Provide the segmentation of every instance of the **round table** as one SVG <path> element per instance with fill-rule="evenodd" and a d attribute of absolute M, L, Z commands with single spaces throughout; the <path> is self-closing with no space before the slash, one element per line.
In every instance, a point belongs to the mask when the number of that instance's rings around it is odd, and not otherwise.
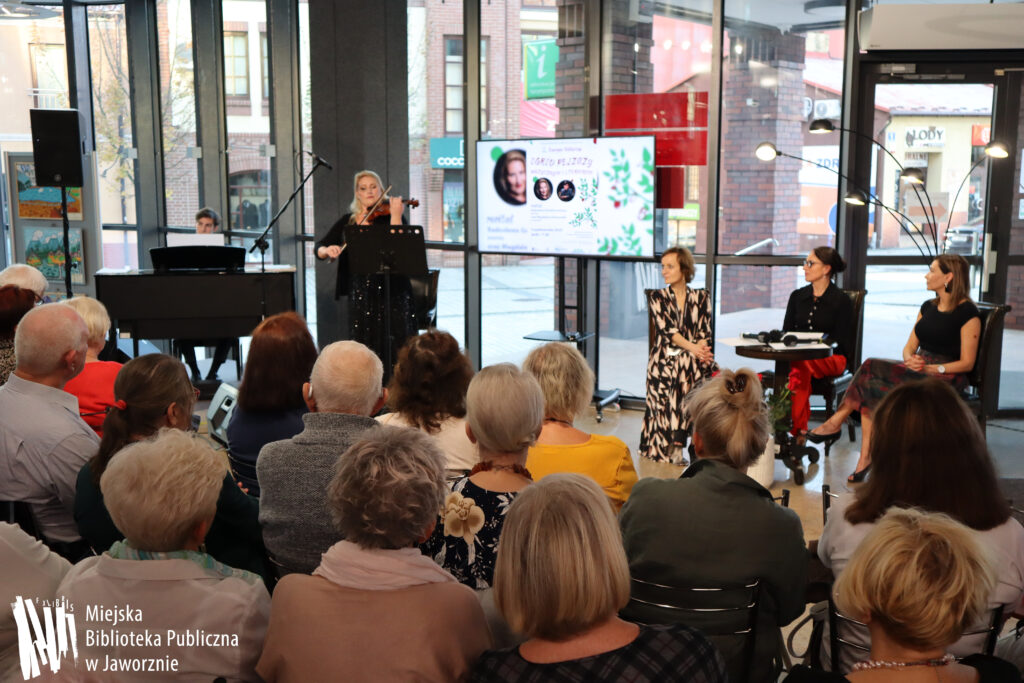
<path fill-rule="evenodd" d="M 787 387 L 791 362 L 824 358 L 832 356 L 834 345 L 823 348 L 819 346 L 801 345 L 779 349 L 763 344 L 735 346 L 736 354 L 743 357 L 775 361 L 775 367 L 772 390 L 776 395 Z M 779 448 L 778 458 L 792 471 L 794 483 L 802 485 L 805 479 L 802 460 L 805 455 L 811 463 L 817 462 L 819 455 L 818 450 L 808 445 L 798 446 L 788 431 L 775 431 L 775 441 Z"/>

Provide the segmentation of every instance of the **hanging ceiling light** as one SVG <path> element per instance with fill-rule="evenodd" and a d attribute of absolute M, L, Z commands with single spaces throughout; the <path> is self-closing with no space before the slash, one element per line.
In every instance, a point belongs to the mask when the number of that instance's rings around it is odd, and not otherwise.
<path fill-rule="evenodd" d="M 1004 143 L 997 141 L 992 141 L 986 145 L 984 151 L 987 156 L 1000 159 L 1007 158 L 1009 155 L 1008 149 Z"/>
<path fill-rule="evenodd" d="M 844 202 L 851 205 L 858 206 L 865 206 L 868 202 L 867 196 L 861 190 L 854 190 L 847 193 L 844 197 Z"/>
<path fill-rule="evenodd" d="M 815 119 L 810 123 L 808 132 L 812 134 L 825 134 L 835 132 L 836 128 L 834 124 L 829 119 Z"/>

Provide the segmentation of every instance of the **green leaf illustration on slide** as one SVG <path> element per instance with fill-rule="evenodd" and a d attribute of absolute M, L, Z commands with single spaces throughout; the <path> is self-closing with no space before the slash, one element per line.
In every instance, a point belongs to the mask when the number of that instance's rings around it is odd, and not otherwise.
<path fill-rule="evenodd" d="M 638 255 L 642 253 L 642 245 L 635 226 L 633 223 L 623 226 L 621 234 L 613 238 L 601 238 L 598 242 L 598 253 L 612 255 L 622 254 L 623 255 Z M 649 234 L 651 231 L 643 231 Z"/>
<path fill-rule="evenodd" d="M 491 148 L 490 155 L 493 161 L 497 162 L 504 152 L 501 147 L 497 146 Z"/>
<path fill-rule="evenodd" d="M 569 221 L 570 226 L 576 228 L 587 227 L 597 229 L 597 209 L 596 204 L 598 184 L 598 178 L 591 178 L 578 181 L 577 188 L 577 195 L 580 200 L 581 206 L 580 210 L 575 213 Z"/>
<path fill-rule="evenodd" d="M 654 165 L 652 156 L 647 148 L 643 150 L 643 158 L 638 171 L 634 172 L 625 149 L 617 150 L 610 150 L 612 162 L 608 170 L 603 172 L 608 189 L 606 195 L 614 210 L 633 205 L 637 206 L 637 220 L 647 220 L 653 211 L 653 198 L 654 190 L 653 181 Z"/>

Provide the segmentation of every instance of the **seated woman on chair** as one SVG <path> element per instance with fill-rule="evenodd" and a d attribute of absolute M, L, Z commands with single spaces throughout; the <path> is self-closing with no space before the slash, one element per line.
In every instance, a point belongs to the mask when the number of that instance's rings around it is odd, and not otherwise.
<path fill-rule="evenodd" d="M 904 347 L 902 362 L 870 358 L 861 365 L 835 414 L 806 436 L 815 443 L 833 442 L 839 438 L 844 421 L 854 411 L 860 411 L 862 427 L 861 451 L 856 470 L 849 478 L 850 483 L 862 482 L 871 468 L 870 445 L 872 426 L 872 412 L 886 393 L 902 382 L 932 376 L 948 381 L 960 390 L 967 387 L 967 374 L 973 369 L 977 354 L 981 325 L 978 309 L 969 297 L 969 266 L 962 256 L 955 254 L 940 254 L 931 264 L 925 278 L 927 288 L 936 295 L 922 304 L 914 327 Z"/>
<path fill-rule="evenodd" d="M 526 465 L 537 481 L 548 475 L 559 472 L 575 472 L 588 476 L 602 487 L 614 509 L 618 511 L 629 496 L 638 478 L 629 449 L 618 437 L 584 432 L 573 425 L 575 418 L 588 407 L 593 397 L 595 377 L 583 356 L 576 348 L 563 343 L 552 342 L 532 349 L 523 363 L 523 369 L 536 377 L 544 393 L 545 405 L 544 425 L 535 445 L 530 448 Z"/>
<path fill-rule="evenodd" d="M 104 434 L 97 453 L 82 467 L 77 478 L 74 517 L 83 538 L 99 553 L 124 537 L 107 510 L 100 483 L 104 472 L 114 456 L 126 446 L 144 440 L 165 428 L 189 431 L 197 390 L 191 385 L 185 366 L 175 358 L 162 354 L 149 354 L 132 359 L 121 368 L 114 382 L 114 402 L 103 424 Z M 204 545 L 215 559 L 229 566 L 265 575 L 265 551 L 258 519 L 259 501 L 239 490 L 230 472 L 224 472 L 215 515 Z"/>
<path fill-rule="evenodd" d="M 753 372 L 746 368 L 736 371 L 724 370 L 689 396 L 686 404 L 694 427 L 693 443 L 696 459 L 677 480 L 641 479 L 635 486 L 619 517 L 632 578 L 665 585 L 708 587 L 741 585 L 760 579 L 761 593 L 753 664 L 748 680 L 758 682 L 775 681 L 772 661 L 780 647 L 780 629 L 804 612 L 807 558 L 800 519 L 795 512 L 775 504 L 769 491 L 744 473 L 762 455 L 769 437 L 769 420 L 761 386 Z M 731 680 L 743 680 L 740 636 L 716 636 L 711 638 L 725 656 Z M 678 620 L 678 615 L 661 610 L 635 609 L 630 604 L 623 616 L 644 623 L 670 623 Z"/>
<path fill-rule="evenodd" d="M 1024 593 L 1024 527 L 1011 517 L 1008 504 L 1000 492 L 995 470 L 978 422 L 948 383 L 934 378 L 902 384 L 884 397 L 876 409 L 870 456 L 875 464 L 871 478 L 853 494 L 839 495 L 831 505 L 818 547 L 819 559 L 840 578 L 854 552 L 886 512 L 895 507 L 915 507 L 926 511 L 943 513 L 968 526 L 975 538 L 993 554 L 998 580 L 989 597 L 989 608 L 1016 604 Z M 981 651 L 981 638 L 974 637 L 953 644 L 952 651 L 960 655 Z M 842 649 L 844 672 L 857 661 L 858 652 L 852 648 Z M 866 643 L 866 632 L 844 632 L 844 639 Z M 827 638 L 823 640 L 824 662 L 830 659 Z"/>
<path fill-rule="evenodd" d="M 833 283 L 836 275 L 845 269 L 845 263 L 837 251 L 829 246 L 818 246 L 809 253 L 803 265 L 805 281 L 809 284 L 792 292 L 787 305 L 783 328 L 786 332 L 809 331 L 826 334 L 837 343 L 833 354 L 827 358 L 792 361 L 789 379 L 789 387 L 792 393 L 792 435 L 799 437 L 806 432 L 810 411 L 811 380 L 842 375 L 848 364 L 847 360 L 853 351 L 854 315 L 852 300 Z"/>
<path fill-rule="evenodd" d="M 309 378 L 317 358 L 317 350 L 305 321 L 296 312 L 286 312 L 267 317 L 254 330 L 235 407 L 226 431 L 232 466 L 238 479 L 253 497 L 261 494 L 255 468 L 260 449 L 268 443 L 291 438 L 303 430 L 303 416 L 308 410 L 302 395 L 302 386 Z"/>
<path fill-rule="evenodd" d="M 988 655 L 973 654 L 959 661 L 949 648 L 965 632 L 988 624 L 991 617 L 986 600 L 997 585 L 997 576 L 988 554 L 972 530 L 945 515 L 912 509 L 893 509 L 886 513 L 860 546 L 835 586 L 835 604 L 844 615 L 865 623 L 871 635 L 870 659 L 859 663 L 847 677 L 837 673 L 818 672 L 798 665 L 785 683 L 885 683 L 897 681 L 952 681 L 968 683 L 1020 683 L 1020 674 L 1012 664 Z"/>
<path fill-rule="evenodd" d="M 710 683 L 726 680 L 724 662 L 715 648 L 698 630 L 682 625 L 640 626 L 620 619 L 616 613 L 628 602 L 630 594 L 629 570 L 614 516 L 602 491 L 593 480 L 578 474 L 553 474 L 523 491 L 512 505 L 501 538 L 495 573 L 495 602 L 513 630 L 529 638 L 518 647 L 484 653 L 472 673 L 472 681 L 698 681 Z"/>

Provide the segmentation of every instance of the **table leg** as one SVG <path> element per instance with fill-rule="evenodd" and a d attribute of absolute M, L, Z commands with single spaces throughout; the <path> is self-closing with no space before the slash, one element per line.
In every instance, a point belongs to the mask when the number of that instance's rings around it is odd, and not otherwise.
<path fill-rule="evenodd" d="M 803 486 L 805 475 L 802 464 L 802 455 L 793 438 L 787 431 L 775 431 L 776 443 L 779 447 L 779 457 L 792 472 L 794 483 Z M 773 384 L 773 391 L 777 397 L 787 388 L 790 369 L 790 361 L 776 360 L 775 373 Z"/>

